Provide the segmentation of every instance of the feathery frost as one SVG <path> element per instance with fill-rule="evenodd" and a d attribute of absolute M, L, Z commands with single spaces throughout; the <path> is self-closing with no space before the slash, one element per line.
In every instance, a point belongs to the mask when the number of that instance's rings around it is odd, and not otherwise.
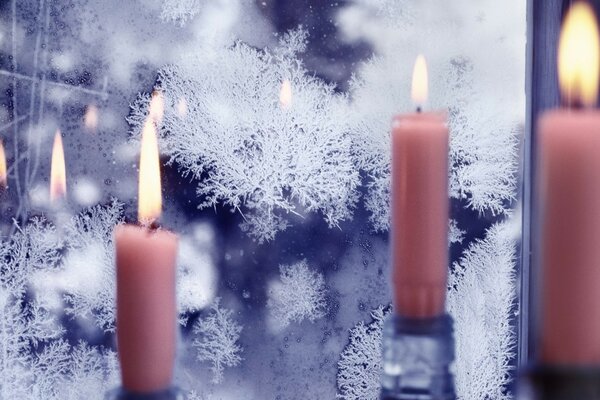
<path fill-rule="evenodd" d="M 294 265 L 280 265 L 280 281 L 274 281 L 269 284 L 267 307 L 269 311 L 269 324 L 273 331 L 279 331 L 285 328 L 292 322 L 300 322 L 306 319 L 312 322 L 325 316 L 327 310 L 325 280 L 322 274 L 311 269 L 305 259 Z"/>
<path fill-rule="evenodd" d="M 160 70 L 156 89 L 162 92 L 166 99 L 164 119 L 160 128 L 160 141 L 162 153 L 198 182 L 199 208 L 223 204 L 244 215 L 243 229 L 260 242 L 272 240 L 278 232 L 286 229 L 294 219 L 311 212 L 320 214 L 332 228 L 350 217 L 357 198 L 358 173 L 351 158 L 351 143 L 345 123 L 348 118 L 347 98 L 334 92 L 334 88 L 309 74 L 295 56 L 305 48 L 306 34 L 300 29 L 284 35 L 275 49 L 258 50 L 240 42 L 207 55 L 186 55 L 178 64 L 167 66 Z M 137 136 L 146 117 L 149 96 L 141 95 L 133 105 L 129 120 Z M 292 92 L 291 104 L 280 103 L 280 90 L 285 80 L 290 83 Z"/>
<path fill-rule="evenodd" d="M 507 391 L 507 386 L 511 380 L 511 373 L 516 352 L 516 334 L 510 322 L 517 307 L 515 266 L 516 258 L 516 241 L 520 233 L 518 224 L 520 220 L 516 219 L 498 223 L 489 228 L 484 239 L 474 241 L 467 249 L 459 261 L 455 263 L 449 286 L 448 309 L 454 319 L 457 357 L 455 371 L 458 394 L 461 399 L 509 399 L 513 397 Z"/>
<path fill-rule="evenodd" d="M 209 311 L 208 315 L 199 319 L 195 324 L 193 329 L 196 336 L 192 344 L 196 348 L 198 360 L 211 363 L 211 370 L 213 374 L 213 383 L 220 383 L 223 379 L 223 374 L 226 367 L 234 367 L 240 364 L 242 360 L 241 354 L 243 349 L 238 343 L 242 327 L 232 317 L 233 311 L 220 307 L 220 298 L 216 298 Z"/>

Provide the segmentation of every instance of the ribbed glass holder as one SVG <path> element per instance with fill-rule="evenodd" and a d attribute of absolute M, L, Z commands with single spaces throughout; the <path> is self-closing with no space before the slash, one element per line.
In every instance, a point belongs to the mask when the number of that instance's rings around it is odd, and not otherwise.
<path fill-rule="evenodd" d="M 420 319 L 406 318 L 391 314 L 385 321 L 383 332 L 383 367 L 381 379 L 382 387 L 380 400 L 455 400 L 456 396 L 453 376 L 450 369 L 454 360 L 455 350 L 453 334 L 453 320 L 448 314 L 436 318 Z"/>
<path fill-rule="evenodd" d="M 105 400 L 185 400 L 185 396 L 183 392 L 179 389 L 175 387 L 170 388 L 166 390 L 157 392 L 149 393 L 135 393 L 127 391 L 121 387 L 116 389 L 112 390 L 105 395 Z"/>
<path fill-rule="evenodd" d="M 564 367 L 534 366 L 527 369 L 520 374 L 517 400 L 600 400 L 600 367 Z"/>

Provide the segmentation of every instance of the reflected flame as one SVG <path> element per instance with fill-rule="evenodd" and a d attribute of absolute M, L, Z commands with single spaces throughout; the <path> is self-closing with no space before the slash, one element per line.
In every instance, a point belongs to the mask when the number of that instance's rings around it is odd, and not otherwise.
<path fill-rule="evenodd" d="M 421 107 L 426 103 L 428 96 L 428 73 L 426 61 L 423 55 L 419 55 L 416 59 L 413 70 L 412 83 L 412 90 L 411 95 L 413 102 L 417 107 Z"/>
<path fill-rule="evenodd" d="M 162 92 L 158 91 L 154 91 L 150 103 L 149 112 L 149 116 L 152 121 L 154 121 L 158 126 L 162 121 L 164 113 L 164 98 Z"/>
<path fill-rule="evenodd" d="M 188 110 L 187 102 L 185 98 L 183 98 L 183 97 L 179 99 L 176 108 L 177 106 L 177 112 L 180 118 L 181 117 L 182 118 L 187 116 Z"/>
<path fill-rule="evenodd" d="M 84 124 L 87 129 L 91 131 L 95 131 L 98 125 L 99 117 L 99 113 L 98 108 L 93 104 L 91 104 L 87 107 L 86 112 L 84 118 Z"/>
<path fill-rule="evenodd" d="M 66 173 L 64 153 L 62 140 L 60 131 L 57 129 L 54 139 L 52 154 L 51 167 L 50 196 L 51 203 L 53 203 L 65 197 L 67 189 L 66 182 Z"/>
<path fill-rule="evenodd" d="M 2 188 L 6 188 L 7 186 L 7 168 L 5 152 L 3 142 L 4 141 L 0 140 L 0 187 Z"/>
<path fill-rule="evenodd" d="M 149 119 L 144 125 L 141 142 L 141 148 L 139 174 L 138 215 L 138 221 L 144 225 L 150 225 L 160 217 L 162 207 L 161 184 L 158 143 L 156 133 L 156 129 L 154 123 Z"/>
<path fill-rule="evenodd" d="M 291 107 L 292 99 L 292 87 L 290 81 L 286 78 L 282 83 L 280 91 L 279 102 L 280 100 L 280 105 L 282 109 L 288 109 Z"/>
<path fill-rule="evenodd" d="M 579 104 L 590 106 L 596 104 L 598 90 L 600 66 L 600 41 L 597 21 L 592 7 L 586 3 L 581 1 L 574 4 L 568 12 L 563 24 L 560 37 L 558 53 L 558 63 L 559 79 L 562 95 L 569 104 Z"/>

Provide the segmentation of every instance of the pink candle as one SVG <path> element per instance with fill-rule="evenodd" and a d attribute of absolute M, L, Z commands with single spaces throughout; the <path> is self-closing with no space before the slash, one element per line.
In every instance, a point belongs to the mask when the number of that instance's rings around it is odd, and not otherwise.
<path fill-rule="evenodd" d="M 540 357 L 542 362 L 555 365 L 600 365 L 600 112 L 584 108 L 576 110 L 562 109 L 547 112 L 539 119 L 538 142 L 537 187 L 540 243 L 541 296 Z M 598 66 L 600 62 L 598 35 L 594 14 L 590 6 L 584 3 L 575 3 L 566 18 L 560 40 L 559 57 L 559 74 L 563 95 L 569 103 L 595 106 L 598 83 Z"/>
<path fill-rule="evenodd" d="M 5 152 L 3 142 L 0 138 L 0 190 L 6 189 L 7 187 L 7 166 Z"/>
<path fill-rule="evenodd" d="M 115 230 L 117 277 L 117 344 L 122 373 L 123 387 L 129 391 L 139 393 L 148 393 L 168 388 L 171 384 L 175 356 L 176 334 L 176 321 L 175 270 L 178 239 L 176 235 L 167 231 L 154 229 L 150 226 L 161 213 L 160 174 L 157 140 L 153 121 L 149 120 L 144 127 L 140 163 L 139 204 L 138 209 L 141 226 L 128 225 L 118 226 Z"/>
<path fill-rule="evenodd" d="M 448 228 L 448 130 L 444 116 L 440 114 L 418 112 L 396 117 L 393 122 L 392 141 L 392 244 L 394 307 L 397 313 L 404 316 L 418 318 L 435 317 L 444 313 L 447 286 L 448 248 L 447 232 Z M 413 77 L 413 99 L 418 105 L 425 102 L 427 94 L 427 72 L 424 59 L 420 56 L 417 60 Z M 418 84 L 426 86 L 419 89 Z"/>

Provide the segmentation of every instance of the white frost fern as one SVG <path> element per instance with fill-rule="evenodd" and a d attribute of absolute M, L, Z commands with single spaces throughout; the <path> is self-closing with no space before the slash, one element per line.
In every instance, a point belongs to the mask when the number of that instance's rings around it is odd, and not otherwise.
<path fill-rule="evenodd" d="M 325 280 L 322 274 L 310 269 L 305 259 L 295 264 L 280 266 L 280 280 L 271 282 L 269 288 L 267 306 L 269 313 L 269 324 L 274 331 L 280 331 L 293 322 L 300 322 L 306 319 L 312 322 L 325 316 L 327 310 Z"/>
<path fill-rule="evenodd" d="M 367 324 L 360 322 L 350 330 L 349 343 L 342 352 L 338 364 L 337 383 L 338 391 L 337 398 L 348 400 L 378 400 L 380 392 L 380 374 L 382 366 L 382 333 L 385 316 L 389 313 L 390 307 L 380 306 L 371 313 L 373 321 Z"/>
<path fill-rule="evenodd" d="M 467 249 L 459 261 L 454 264 L 454 270 L 451 275 L 448 308 L 454 319 L 457 357 L 455 372 L 458 394 L 461 399 L 486 399 L 507 400 L 513 397 L 506 391 L 511 378 L 512 363 L 515 356 L 516 335 L 511 323 L 516 305 L 516 279 L 515 272 L 516 240 L 519 233 L 513 220 L 496 224 L 489 228 L 484 239 L 474 241 Z"/>
<path fill-rule="evenodd" d="M 211 362 L 212 379 L 213 383 L 220 383 L 223 379 L 223 374 L 226 367 L 233 367 L 239 365 L 242 360 L 241 353 L 243 349 L 238 343 L 242 327 L 232 317 L 233 311 L 220 307 L 220 298 L 216 298 L 206 316 L 201 318 L 195 323 L 193 331 L 196 336 L 192 344 L 196 349 L 198 360 Z"/>
<path fill-rule="evenodd" d="M 202 55 L 187 55 L 176 65 L 170 65 L 159 71 L 157 90 L 162 92 L 166 100 L 164 120 L 160 128 L 162 152 L 181 168 L 184 174 L 197 178 L 201 208 L 223 204 L 244 215 L 243 229 L 260 242 L 272 239 L 299 217 L 311 213 L 319 213 L 332 228 L 350 217 L 357 197 L 358 171 L 352 162 L 350 137 L 345 123 L 348 113 L 346 96 L 335 93 L 334 87 L 310 75 L 295 56 L 304 49 L 306 36 L 302 30 L 285 34 L 277 48 L 258 50 L 242 43 L 218 50 L 209 58 Z M 133 105 L 129 121 L 132 125 L 134 135 L 138 135 L 146 115 L 148 96 L 141 96 Z M 291 82 L 292 102 L 288 107 L 279 104 L 280 89 L 284 80 Z M 186 113 L 181 113 L 181 103 L 186 104 Z"/>

